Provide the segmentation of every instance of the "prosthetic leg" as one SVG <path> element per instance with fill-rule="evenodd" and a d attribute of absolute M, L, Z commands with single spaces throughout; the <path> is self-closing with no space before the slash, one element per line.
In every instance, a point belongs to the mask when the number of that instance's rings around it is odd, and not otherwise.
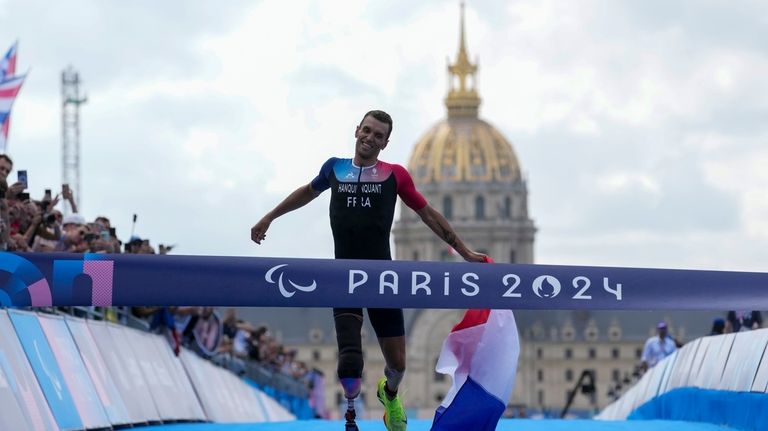
<path fill-rule="evenodd" d="M 348 404 L 345 416 L 345 431 L 360 431 L 355 422 L 356 416 L 354 402 L 360 392 L 362 381 L 363 359 L 361 338 L 362 316 L 344 313 L 335 315 L 335 322 L 339 352 L 339 358 L 337 372 Z"/>

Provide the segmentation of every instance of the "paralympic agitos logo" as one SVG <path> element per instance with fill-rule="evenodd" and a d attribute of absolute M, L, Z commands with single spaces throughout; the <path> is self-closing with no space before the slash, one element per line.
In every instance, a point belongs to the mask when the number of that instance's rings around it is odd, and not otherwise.
<path fill-rule="evenodd" d="M 293 281 L 286 277 L 287 283 L 296 290 L 289 290 L 287 289 L 283 280 L 284 279 L 285 271 L 280 271 L 278 279 L 274 280 L 273 276 L 276 271 L 287 266 L 289 264 L 280 264 L 269 269 L 265 275 L 265 279 L 268 283 L 273 284 L 277 283 L 280 293 L 286 298 L 290 298 L 298 291 L 307 292 L 311 292 L 316 289 L 317 285 L 314 279 L 310 285 L 301 285 L 293 282 Z"/>

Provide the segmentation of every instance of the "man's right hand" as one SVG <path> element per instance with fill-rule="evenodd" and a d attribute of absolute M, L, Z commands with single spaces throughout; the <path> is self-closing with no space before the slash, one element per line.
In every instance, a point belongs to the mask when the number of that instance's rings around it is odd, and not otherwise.
<path fill-rule="evenodd" d="M 271 221 L 265 217 L 263 218 L 251 228 L 251 238 L 255 243 L 260 244 L 265 239 L 267 231 L 271 223 Z"/>
<path fill-rule="evenodd" d="M 9 187 L 7 195 L 15 197 L 22 193 L 25 188 L 23 183 L 19 182 L 16 182 Z"/>

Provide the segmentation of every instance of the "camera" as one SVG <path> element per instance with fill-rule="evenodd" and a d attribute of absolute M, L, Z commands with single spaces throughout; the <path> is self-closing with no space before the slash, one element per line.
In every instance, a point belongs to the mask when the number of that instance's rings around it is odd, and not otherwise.
<path fill-rule="evenodd" d="M 48 213 L 44 215 L 44 221 L 46 225 L 53 225 L 56 221 L 56 215 L 53 213 Z"/>

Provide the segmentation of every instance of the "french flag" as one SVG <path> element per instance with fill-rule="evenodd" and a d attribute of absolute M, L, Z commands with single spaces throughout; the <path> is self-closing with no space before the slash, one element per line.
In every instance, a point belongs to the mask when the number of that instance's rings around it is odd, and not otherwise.
<path fill-rule="evenodd" d="M 14 76 L 15 75 L 17 54 L 17 48 L 18 42 L 14 42 L 5 55 L 0 61 L 0 81 L 3 81 Z"/>
<path fill-rule="evenodd" d="M 466 310 L 463 320 L 455 326 L 444 342 L 436 367 L 437 372 L 451 376 L 453 380 L 452 387 L 437 410 L 431 431 L 494 431 L 505 409 L 514 387 L 520 348 L 517 327 L 512 310 Z"/>

